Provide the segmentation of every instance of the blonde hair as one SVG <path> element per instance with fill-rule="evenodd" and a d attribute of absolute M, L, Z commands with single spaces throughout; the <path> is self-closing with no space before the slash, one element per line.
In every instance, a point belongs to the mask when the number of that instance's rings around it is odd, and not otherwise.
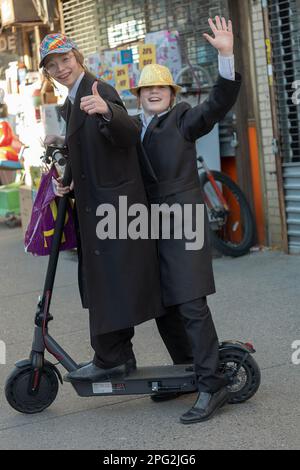
<path fill-rule="evenodd" d="M 82 53 L 76 49 L 72 49 L 72 53 L 73 52 L 75 57 L 78 64 L 83 68 L 84 72 L 88 72 L 88 70 L 85 64 L 84 63 L 84 57 Z M 47 70 L 46 69 L 44 64 L 43 67 L 42 72 L 45 79 L 49 81 L 54 88 L 57 89 L 54 80 Z"/>

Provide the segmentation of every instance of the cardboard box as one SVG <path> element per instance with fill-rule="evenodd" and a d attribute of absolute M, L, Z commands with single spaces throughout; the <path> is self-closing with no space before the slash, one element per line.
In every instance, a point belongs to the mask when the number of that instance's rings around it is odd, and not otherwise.
<path fill-rule="evenodd" d="M 60 106 L 53 104 L 48 104 L 46 105 L 42 105 L 41 110 L 42 120 L 44 127 L 45 135 L 61 135 L 59 136 L 65 135 L 66 124 L 60 114 L 59 109 L 60 111 Z"/>
<path fill-rule="evenodd" d="M 56 104 L 57 102 L 57 97 L 56 97 L 54 92 L 45 92 L 41 94 L 41 99 L 42 105 L 49 104 Z"/>
<path fill-rule="evenodd" d="M 25 237 L 25 235 L 28 225 L 30 221 L 32 211 L 33 203 L 36 194 L 36 190 L 35 190 L 28 186 L 20 186 L 20 192 L 19 190 L 20 198 L 20 203 L 21 221 L 22 225 L 23 237 Z"/>
<path fill-rule="evenodd" d="M 1 14 L 2 20 L 2 26 L 8 26 L 17 23 L 41 23 L 41 19 L 38 14 L 33 2 L 30 0 L 1 0 L 0 5 Z"/>
<path fill-rule="evenodd" d="M 29 169 L 31 181 L 31 186 L 33 190 L 37 190 L 39 187 L 41 179 L 42 173 L 42 167 L 30 166 Z"/>
<path fill-rule="evenodd" d="M 41 101 L 42 105 L 49 104 L 56 104 L 57 102 L 57 98 L 55 94 L 55 90 L 52 84 L 48 80 L 44 80 L 44 81 L 41 88 Z"/>

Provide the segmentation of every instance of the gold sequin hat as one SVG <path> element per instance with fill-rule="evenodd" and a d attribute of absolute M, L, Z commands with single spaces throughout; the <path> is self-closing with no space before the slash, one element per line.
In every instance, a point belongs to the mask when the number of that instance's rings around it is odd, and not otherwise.
<path fill-rule="evenodd" d="M 144 67 L 141 73 L 139 81 L 138 86 L 130 89 L 131 93 L 137 96 L 139 91 L 141 87 L 160 86 L 170 86 L 174 89 L 175 93 L 179 92 L 181 89 L 181 87 L 175 84 L 172 75 L 170 71 L 167 67 L 157 64 L 149 64 Z"/>

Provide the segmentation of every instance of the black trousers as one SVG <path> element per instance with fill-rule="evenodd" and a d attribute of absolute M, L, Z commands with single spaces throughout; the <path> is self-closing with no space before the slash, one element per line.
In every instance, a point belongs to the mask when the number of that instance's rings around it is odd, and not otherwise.
<path fill-rule="evenodd" d="M 219 341 L 209 308 L 205 297 L 185 303 L 167 308 L 167 314 L 164 319 L 158 327 L 161 336 L 175 364 L 182 363 L 186 363 L 187 355 L 190 354 L 190 363 L 194 362 L 195 373 L 198 380 L 198 387 L 199 391 L 211 393 L 215 392 L 228 383 L 226 378 L 218 371 L 219 367 Z M 189 350 L 185 347 L 180 353 L 179 349 L 183 346 L 180 343 L 178 328 L 180 328 L 179 320 L 176 321 L 176 325 L 172 324 L 172 318 L 175 315 L 180 315 L 182 324 L 185 330 L 187 338 L 186 341 L 190 348 Z"/>
<path fill-rule="evenodd" d="M 101 335 L 91 336 L 91 345 L 95 352 L 94 359 L 93 361 L 96 366 L 105 369 L 114 367 L 123 364 L 134 357 L 132 341 L 131 341 L 134 335 L 134 328 L 129 328 L 127 329 L 121 330 Z"/>
<path fill-rule="evenodd" d="M 173 306 L 166 309 L 166 315 L 156 319 L 157 327 L 174 364 L 189 364 L 194 363 L 195 371 L 198 381 L 198 387 L 199 391 L 214 393 L 227 383 L 226 378 L 218 372 L 219 358 L 219 342 L 209 307 L 206 301 L 206 296 L 184 304 Z M 119 365 L 134 357 L 131 341 L 134 335 L 134 328 L 128 329 L 92 337 L 92 346 L 95 351 L 94 363 L 99 367 L 108 368 Z"/>
<path fill-rule="evenodd" d="M 134 328 L 130 328 L 101 335 L 91 335 L 91 345 L 95 352 L 93 363 L 97 366 L 103 368 L 110 368 L 122 364 L 130 359 L 134 358 L 132 339 L 134 335 Z M 157 326 L 161 336 L 172 359 L 174 364 L 193 364 L 193 354 L 189 339 L 185 330 L 183 319 L 180 313 L 170 309 L 167 314 L 156 319 Z"/>

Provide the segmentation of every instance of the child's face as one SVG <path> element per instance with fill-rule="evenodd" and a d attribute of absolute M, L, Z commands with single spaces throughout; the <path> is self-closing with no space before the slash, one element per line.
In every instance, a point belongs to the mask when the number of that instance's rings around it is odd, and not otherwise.
<path fill-rule="evenodd" d="M 159 114 L 169 109 L 173 92 L 172 88 L 169 86 L 152 86 L 148 87 L 142 87 L 140 91 L 140 102 L 143 109 L 146 114 L 150 115 Z"/>
<path fill-rule="evenodd" d="M 78 63 L 74 54 L 71 50 L 70 52 L 66 53 L 54 53 L 49 56 L 45 62 L 45 68 L 51 77 L 69 89 L 71 89 L 83 70 L 82 66 Z"/>

